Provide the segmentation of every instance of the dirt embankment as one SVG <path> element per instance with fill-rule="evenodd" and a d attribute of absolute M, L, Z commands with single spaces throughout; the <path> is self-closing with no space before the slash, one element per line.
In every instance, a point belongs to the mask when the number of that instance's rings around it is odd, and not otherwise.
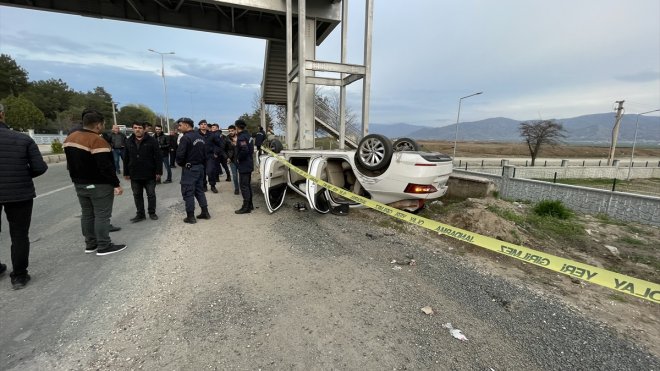
<path fill-rule="evenodd" d="M 536 217 L 531 210 L 534 205 L 490 198 L 486 199 L 471 199 L 431 207 L 423 212 L 424 216 L 461 228 L 508 242 L 522 245 L 552 254 L 653 282 L 658 282 L 660 267 L 660 228 L 641 224 L 614 221 L 603 216 L 577 215 L 567 221 L 554 221 Z M 545 294 L 549 294 L 575 307 L 589 317 L 608 324 L 624 335 L 644 344 L 660 355 L 660 309 L 656 304 L 557 273 L 442 236 L 436 236 L 454 246 L 454 253 L 467 256 L 487 272 L 495 273 Z"/>

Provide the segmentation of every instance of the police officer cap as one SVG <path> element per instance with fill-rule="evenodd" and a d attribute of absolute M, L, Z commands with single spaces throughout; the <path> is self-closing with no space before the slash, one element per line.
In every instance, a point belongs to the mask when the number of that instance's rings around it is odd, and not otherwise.
<path fill-rule="evenodd" d="M 183 118 L 179 118 L 176 122 L 177 124 L 181 123 L 185 123 L 191 126 L 192 128 L 194 125 L 194 123 L 192 119 L 185 117 L 181 117 Z"/>

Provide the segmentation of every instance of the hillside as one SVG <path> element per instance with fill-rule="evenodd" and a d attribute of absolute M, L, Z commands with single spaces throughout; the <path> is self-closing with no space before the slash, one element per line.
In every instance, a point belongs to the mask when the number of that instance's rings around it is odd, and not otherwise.
<path fill-rule="evenodd" d="M 564 125 L 566 132 L 565 142 L 572 143 L 610 143 L 615 113 L 600 113 L 556 120 Z M 521 121 L 502 117 L 497 117 L 471 122 L 460 122 L 458 136 L 458 141 L 520 141 L 518 130 Z M 399 137 L 408 137 L 416 139 L 445 140 L 454 140 L 456 124 L 442 127 L 428 127 L 403 123 L 390 125 L 370 124 L 370 133 L 382 134 L 392 138 Z M 649 145 L 660 143 L 660 116 L 639 116 L 638 143 Z M 632 143 L 634 137 L 635 127 L 638 115 L 624 115 L 621 122 L 618 140 L 620 144 Z"/>

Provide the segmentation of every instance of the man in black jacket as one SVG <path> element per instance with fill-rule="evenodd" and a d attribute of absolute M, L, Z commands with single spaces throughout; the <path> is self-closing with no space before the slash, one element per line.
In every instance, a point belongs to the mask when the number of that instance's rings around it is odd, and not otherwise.
<path fill-rule="evenodd" d="M 203 188 L 205 192 L 207 189 L 207 178 L 211 191 L 214 193 L 218 193 L 216 186 L 216 180 L 218 177 L 217 159 L 223 147 L 223 143 L 220 143 L 220 138 L 209 130 L 207 121 L 204 119 L 199 122 L 199 127 L 198 134 L 204 138 L 206 147 L 206 152 L 205 175 L 203 181 Z"/>
<path fill-rule="evenodd" d="M 161 160 L 167 172 L 167 177 L 164 183 L 172 183 L 172 174 L 170 164 L 170 136 L 165 134 L 160 124 L 155 124 L 155 133 L 154 137 L 157 140 L 161 154 Z M 160 180 L 157 181 L 160 183 Z"/>
<path fill-rule="evenodd" d="M 148 205 L 147 209 L 150 219 L 157 221 L 158 217 L 155 212 L 156 206 L 156 194 L 155 192 L 156 182 L 161 180 L 163 159 L 158 142 L 153 136 L 145 134 L 145 123 L 136 122 L 132 124 L 134 134 L 126 141 L 126 151 L 124 161 L 124 175 L 125 179 L 130 180 L 136 208 L 136 216 L 129 220 L 133 223 L 139 222 L 145 220 L 144 199 L 144 192 L 146 189 Z"/>
<path fill-rule="evenodd" d="M 32 179 L 45 173 L 48 168 L 35 142 L 27 135 L 10 130 L 4 121 L 5 116 L 4 107 L 0 103 L 0 214 L 4 208 L 9 225 L 11 240 L 11 256 L 13 269 L 10 274 L 12 287 L 17 290 L 24 287 L 30 279 L 27 269 L 29 260 L 30 243 L 29 238 L 29 231 L 33 206 L 33 199 L 37 196 Z M 0 263 L 0 276 L 8 269 L 5 264 Z"/>
<path fill-rule="evenodd" d="M 250 213 L 254 209 L 252 199 L 251 178 L 251 174 L 253 170 L 253 160 L 254 148 L 252 143 L 250 140 L 250 134 L 246 129 L 246 124 L 241 118 L 235 122 L 235 124 L 237 131 L 236 155 L 235 159 L 237 168 L 239 175 L 239 180 L 240 190 L 244 200 L 241 208 L 235 211 L 236 214 Z"/>
<path fill-rule="evenodd" d="M 63 144 L 67 160 L 67 167 L 75 188 L 82 211 L 81 226 L 86 245 L 85 253 L 94 253 L 99 256 L 116 253 L 126 248 L 126 244 L 113 244 L 109 236 L 111 214 L 115 195 L 121 195 L 123 191 L 116 173 L 110 145 L 99 134 L 104 130 L 104 117 L 100 112 L 87 109 L 83 115 L 82 129 L 70 133 Z"/>
<path fill-rule="evenodd" d="M 177 153 L 179 135 L 178 134 L 177 125 L 176 124 L 172 131 L 170 131 L 169 138 L 170 149 L 169 150 L 169 155 L 170 167 L 172 168 L 176 168 L 176 151 Z"/>

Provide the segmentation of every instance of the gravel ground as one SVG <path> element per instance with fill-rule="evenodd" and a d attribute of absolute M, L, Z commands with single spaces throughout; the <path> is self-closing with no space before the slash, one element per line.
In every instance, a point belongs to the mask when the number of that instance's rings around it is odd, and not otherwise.
<path fill-rule="evenodd" d="M 261 193 L 255 189 L 255 213 L 247 215 L 233 215 L 241 202 L 224 184 L 219 195 L 208 194 L 213 219 L 190 226 L 181 223 L 183 206 L 178 202 L 161 215 L 169 227 L 148 245 L 135 247 L 124 255 L 125 265 L 106 281 L 59 326 L 59 340 L 53 348 L 11 365 L 15 369 L 354 369 L 527 369 L 594 369 L 645 370 L 660 369 L 659 359 L 599 324 L 582 317 L 580 313 L 501 278 L 478 272 L 466 258 L 450 254 L 440 240 L 430 241 L 414 229 L 394 230 L 379 226 L 381 218 L 372 211 L 353 211 L 347 216 L 321 215 L 312 211 L 298 212 L 291 206 L 301 200 L 290 195 L 282 209 L 271 216 L 265 210 Z M 443 324 L 450 322 L 470 339 L 466 343 L 453 338 Z M 391 264 L 392 259 L 401 260 L 415 258 L 416 266 Z M 434 315 L 423 314 L 421 307 L 432 306 Z"/>

